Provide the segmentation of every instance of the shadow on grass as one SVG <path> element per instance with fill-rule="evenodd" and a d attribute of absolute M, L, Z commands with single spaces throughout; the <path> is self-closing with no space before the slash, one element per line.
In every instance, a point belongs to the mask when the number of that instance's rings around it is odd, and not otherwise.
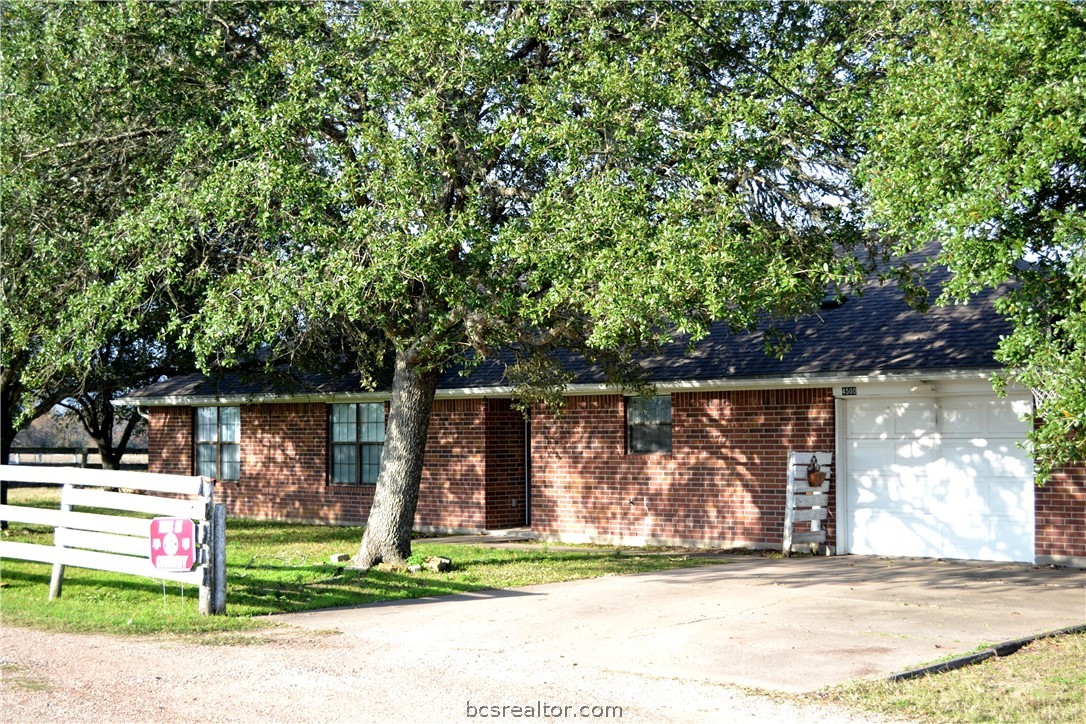
<path fill-rule="evenodd" d="M 371 570 L 364 574 L 348 571 L 329 579 L 291 583 L 260 576 L 230 580 L 228 584 L 228 605 L 246 606 L 271 613 L 358 606 L 380 602 L 402 602 L 406 600 L 418 600 L 482 590 L 486 586 L 449 578 L 423 576 Z"/>
<path fill-rule="evenodd" d="M 282 524 L 265 521 L 229 518 L 227 524 L 228 547 L 230 538 L 236 536 L 244 539 L 244 544 L 257 546 L 276 543 L 295 543 L 301 538 L 308 544 L 319 544 L 356 545 L 360 544 L 364 528 L 355 526 L 338 526 L 330 525 L 324 526 L 300 524 Z"/>

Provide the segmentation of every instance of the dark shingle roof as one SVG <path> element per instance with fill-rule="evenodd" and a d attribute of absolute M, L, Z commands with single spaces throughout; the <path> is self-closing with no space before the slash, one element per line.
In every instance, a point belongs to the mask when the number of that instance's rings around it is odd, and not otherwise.
<path fill-rule="evenodd" d="M 777 326 L 795 339 L 783 360 L 765 354 L 763 332 L 731 333 L 722 325 L 714 325 L 708 336 L 699 341 L 690 355 L 684 342 L 674 343 L 640 360 L 647 381 L 656 383 L 831 374 L 889 374 L 915 371 L 990 370 L 999 367 L 993 355 L 1001 335 L 1009 333 L 1009 325 L 993 307 L 994 293 L 977 297 L 967 305 L 935 307 L 922 314 L 909 309 L 896 285 L 871 283 L 862 296 L 850 297 L 839 307 L 822 310 L 814 316 Z M 146 387 L 127 396 L 134 402 L 166 398 L 211 397 L 316 396 L 362 392 L 358 373 L 341 377 L 291 372 L 275 376 L 229 374 L 211 378 L 196 374 L 175 378 Z M 507 386 L 502 362 L 490 359 L 465 376 L 454 370 L 444 373 L 438 386 L 442 389 L 475 389 Z M 606 383 L 604 372 L 575 354 L 563 355 L 562 364 L 574 375 L 573 384 Z M 932 272 L 925 280 L 934 286 L 941 282 L 946 273 Z"/>

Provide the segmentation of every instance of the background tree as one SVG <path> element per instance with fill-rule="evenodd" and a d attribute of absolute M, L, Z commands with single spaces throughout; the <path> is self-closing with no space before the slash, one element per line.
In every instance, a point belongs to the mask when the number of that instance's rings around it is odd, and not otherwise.
<path fill-rule="evenodd" d="M 0 239 L 0 460 L 7 461 L 13 436 L 34 418 L 62 403 L 75 409 L 98 444 L 105 465 L 120 458 L 128 438 L 123 431 L 114 439 L 112 397 L 127 389 L 149 383 L 165 372 L 192 368 L 192 357 L 181 352 L 158 294 L 167 292 L 163 279 L 151 279 L 143 297 L 130 300 L 135 312 L 124 318 L 109 308 L 90 306 L 82 291 L 114 279 L 123 261 L 114 242 L 116 221 L 147 203 L 186 134 L 218 113 L 215 95 L 223 89 L 231 60 L 248 53 L 243 40 L 223 38 L 222 15 L 244 15 L 241 5 L 197 12 L 177 5 L 137 3 L 39 3 L 15 1 L 0 5 L 0 201 L 3 211 Z M 82 318 L 77 344 L 57 334 L 64 322 Z M 179 290 L 173 290 L 168 309 L 179 309 Z"/>
<path fill-rule="evenodd" d="M 1086 460 L 1086 143 L 1083 137 L 1086 121 L 1086 8 L 1080 2 L 889 5 L 879 19 L 875 62 L 886 77 L 874 90 L 864 122 L 866 152 L 857 176 L 868 201 L 871 222 L 905 252 L 936 240 L 942 244 L 938 260 L 953 273 L 942 301 L 963 300 L 983 289 L 1001 289 L 998 307 L 1012 323 L 1014 331 L 1001 342 L 997 356 L 1008 370 L 1002 382 L 1015 382 L 1037 391 L 1039 425 L 1032 435 L 1040 481 L 1060 464 Z"/>
<path fill-rule="evenodd" d="M 408 555 L 427 427 L 439 373 L 453 365 L 469 365 L 502 349 L 513 357 L 507 375 L 530 396 L 551 398 L 563 379 L 550 354 L 558 347 L 579 350 L 623 378 L 637 349 L 684 334 L 697 338 L 714 319 L 739 328 L 808 311 L 821 299 L 827 284 L 856 278 L 861 266 L 851 252 L 861 241 L 848 207 L 849 141 L 842 122 L 827 112 L 846 85 L 850 61 L 840 42 L 852 27 L 848 8 L 777 4 L 483 3 L 260 4 L 222 32 L 250 43 L 243 71 L 230 77 L 221 121 L 189 127 L 153 198 L 127 214 L 105 246 L 118 272 L 88 285 L 80 304 L 130 317 L 135 303 L 154 290 L 186 288 L 201 300 L 193 313 L 174 315 L 180 331 L 205 364 L 230 363 L 259 344 L 281 356 L 315 349 L 312 334 L 346 340 L 345 350 L 371 372 L 392 360 L 392 397 L 381 470 L 357 564 L 401 560 Z M 59 336 L 76 347 L 85 314 L 68 319 Z"/>

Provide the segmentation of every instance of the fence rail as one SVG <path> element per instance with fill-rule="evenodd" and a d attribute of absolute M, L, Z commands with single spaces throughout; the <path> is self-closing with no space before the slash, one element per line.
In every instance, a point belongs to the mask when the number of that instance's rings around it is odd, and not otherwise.
<path fill-rule="evenodd" d="M 213 503 L 214 481 L 202 477 L 84 469 L 0 465 L 0 479 L 21 483 L 62 485 L 59 510 L 53 510 L 15 505 L 0 505 L 0 520 L 52 526 L 54 530 L 54 544 L 50 546 L 0 540 L 0 557 L 54 564 L 49 598 L 60 597 L 65 566 L 96 569 L 199 585 L 200 612 L 206 614 L 225 612 L 225 505 Z M 193 557 L 177 556 L 178 536 L 162 535 L 166 523 L 191 530 L 191 539 L 183 535 L 180 546 Z M 78 507 L 160 516 L 153 519 L 142 517 L 73 510 Z M 169 561 L 155 548 L 156 530 L 161 541 L 167 539 Z"/>
<path fill-rule="evenodd" d="M 8 465 L 26 466 L 74 467 L 96 469 L 102 469 L 101 457 L 96 447 L 90 446 L 54 446 L 46 447 L 19 446 L 11 448 Z M 145 471 L 148 467 L 147 456 L 148 448 L 127 448 L 122 458 L 121 470 Z"/>

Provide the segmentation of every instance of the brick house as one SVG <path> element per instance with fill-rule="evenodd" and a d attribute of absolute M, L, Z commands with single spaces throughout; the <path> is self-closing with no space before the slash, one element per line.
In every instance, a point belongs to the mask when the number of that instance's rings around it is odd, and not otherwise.
<path fill-rule="evenodd" d="M 566 361 L 574 375 L 562 414 L 536 407 L 526 418 L 516 411 L 498 366 L 484 366 L 466 378 L 450 373 L 441 381 L 431 418 L 416 525 L 421 530 L 462 532 L 525 527 L 541 539 L 576 542 L 779 548 L 783 538 L 787 458 L 790 451 L 833 452 L 827 546 L 836 553 L 1021 561 L 1086 566 L 1086 465 L 1063 469 L 1045 487 L 1035 487 L 1032 460 L 1022 447 L 1033 402 L 1029 390 L 1011 390 L 1005 398 L 992 393 L 993 351 L 1006 326 L 988 300 L 916 314 L 908 309 L 895 288 L 872 286 L 860 298 L 825 305 L 817 316 L 790 325 L 796 341 L 783 360 L 766 356 L 759 333 L 732 335 L 719 326 L 688 355 L 681 343 L 641 361 L 656 394 L 649 398 L 630 397 L 606 383 L 600 372 L 572 358 Z M 345 524 L 365 522 L 379 464 L 388 394 L 360 392 L 357 377 L 297 376 L 291 389 L 231 376 L 212 380 L 195 374 L 151 385 L 120 402 L 144 407 L 149 421 L 149 464 L 151 471 L 213 475 L 232 515 Z"/>

